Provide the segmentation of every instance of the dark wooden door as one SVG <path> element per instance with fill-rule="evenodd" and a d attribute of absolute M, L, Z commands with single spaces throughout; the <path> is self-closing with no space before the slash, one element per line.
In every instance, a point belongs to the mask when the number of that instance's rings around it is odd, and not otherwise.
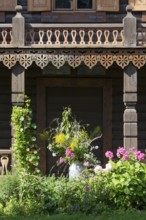
<path fill-rule="evenodd" d="M 104 154 L 107 149 L 111 148 L 111 139 L 112 107 L 112 98 L 111 89 L 112 89 L 110 80 L 103 80 L 87 78 L 52 78 L 48 79 L 42 79 L 38 80 L 37 97 L 37 114 L 38 128 L 41 132 L 44 128 L 48 127 L 52 120 L 61 116 L 61 112 L 63 111 L 63 107 L 70 106 L 77 120 L 82 121 L 83 124 L 90 124 L 88 131 L 93 130 L 96 126 L 100 126 L 103 134 L 103 137 L 97 142 L 94 144 L 98 144 L 99 148 L 95 153 L 98 159 L 103 163 L 104 159 Z M 44 149 L 41 153 L 41 166 L 47 173 L 56 162 L 56 158 L 53 158 L 48 150 L 46 151 L 45 147 L 45 143 L 39 143 Z"/>

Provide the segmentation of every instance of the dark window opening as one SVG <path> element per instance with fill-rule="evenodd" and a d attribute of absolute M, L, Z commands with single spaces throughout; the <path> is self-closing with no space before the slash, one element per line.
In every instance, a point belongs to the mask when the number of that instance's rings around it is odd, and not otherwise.
<path fill-rule="evenodd" d="M 93 5 L 92 0 L 77 0 L 77 8 L 80 9 L 92 9 Z"/>
<path fill-rule="evenodd" d="M 71 0 L 55 0 L 55 8 L 60 9 L 70 9 L 71 7 Z"/>

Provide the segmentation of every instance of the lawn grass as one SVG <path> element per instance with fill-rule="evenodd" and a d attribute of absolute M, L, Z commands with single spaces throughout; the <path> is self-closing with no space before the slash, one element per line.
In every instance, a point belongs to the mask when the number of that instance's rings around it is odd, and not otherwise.
<path fill-rule="evenodd" d="M 146 220 L 146 211 L 140 211 L 132 210 L 124 211 L 118 210 L 120 211 L 111 212 L 113 213 L 106 214 L 99 216 L 93 216 L 89 215 L 89 216 L 82 214 L 67 215 L 63 214 L 56 215 L 50 216 L 43 216 L 25 217 L 21 217 L 23 216 L 17 217 L 0 217 L 1 220 Z"/>

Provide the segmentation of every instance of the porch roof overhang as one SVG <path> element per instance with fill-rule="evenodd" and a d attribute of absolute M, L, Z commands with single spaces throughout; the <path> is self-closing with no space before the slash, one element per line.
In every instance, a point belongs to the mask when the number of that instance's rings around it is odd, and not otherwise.
<path fill-rule="evenodd" d="M 62 67 L 66 63 L 73 68 L 76 68 L 82 64 L 85 64 L 88 68 L 92 69 L 96 64 L 100 64 L 107 69 L 115 63 L 123 69 L 130 63 L 134 63 L 132 64 L 139 69 L 145 65 L 146 61 L 146 48 L 142 47 L 130 48 L 126 47 L 106 48 L 105 47 L 101 48 L 71 48 L 73 49 L 67 48 L 62 49 L 56 48 L 45 48 L 37 47 L 39 48 L 27 47 L 27 46 L 19 48 L 14 47 L 8 48 L 0 48 L 0 60 L 4 65 L 10 69 L 15 66 L 17 62 L 26 69 L 34 63 L 43 70 L 46 66 L 50 63 L 58 69 Z"/>

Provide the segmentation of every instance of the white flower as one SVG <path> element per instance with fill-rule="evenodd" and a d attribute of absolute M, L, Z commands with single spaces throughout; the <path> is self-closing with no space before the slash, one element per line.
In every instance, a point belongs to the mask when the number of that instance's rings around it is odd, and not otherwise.
<path fill-rule="evenodd" d="M 113 168 L 111 164 L 109 163 L 107 163 L 106 166 L 105 171 L 111 171 Z"/>
<path fill-rule="evenodd" d="M 96 173 L 100 171 L 102 171 L 102 167 L 99 165 L 97 165 L 94 169 L 95 174 Z"/>
<path fill-rule="evenodd" d="M 51 154 L 53 155 L 51 156 L 56 157 L 56 154 L 54 153 Z"/>
<path fill-rule="evenodd" d="M 93 147 L 96 149 L 97 149 L 100 147 L 98 146 Z"/>

